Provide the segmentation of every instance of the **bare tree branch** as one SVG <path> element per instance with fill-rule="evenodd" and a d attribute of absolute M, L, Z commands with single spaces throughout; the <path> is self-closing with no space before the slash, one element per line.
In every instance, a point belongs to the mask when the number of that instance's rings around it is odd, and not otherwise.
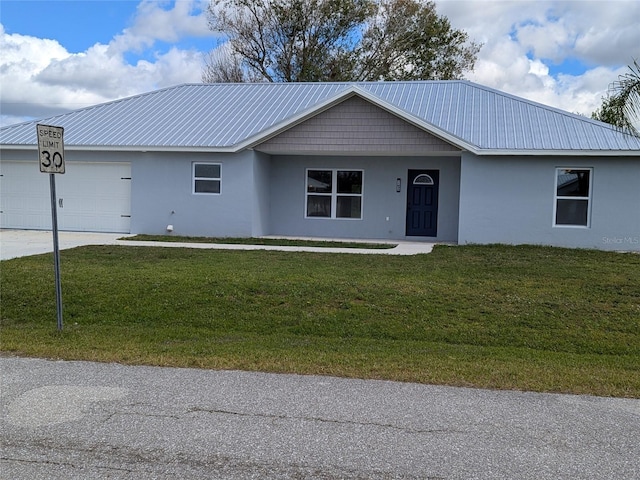
<path fill-rule="evenodd" d="M 435 3 L 430 0 L 212 0 L 209 9 L 209 27 L 226 36 L 232 53 L 232 64 L 226 70 L 217 64 L 213 77 L 209 72 L 202 78 L 260 79 L 264 81 L 321 81 L 451 79 L 458 78 L 473 68 L 480 46 L 468 40 L 468 35 L 463 31 L 453 29 L 446 17 L 437 16 Z"/>

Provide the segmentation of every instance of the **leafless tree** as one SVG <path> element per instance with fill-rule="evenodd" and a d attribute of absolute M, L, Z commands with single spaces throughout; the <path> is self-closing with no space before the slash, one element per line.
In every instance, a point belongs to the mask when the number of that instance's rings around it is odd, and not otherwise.
<path fill-rule="evenodd" d="M 423 0 L 212 0 L 209 9 L 209 28 L 226 36 L 228 49 L 223 55 L 219 53 L 212 54 L 203 73 L 203 81 L 211 82 L 222 81 L 336 81 L 456 79 L 473 68 L 480 46 L 468 40 L 466 32 L 452 28 L 447 18 L 437 15 L 435 2 Z"/>

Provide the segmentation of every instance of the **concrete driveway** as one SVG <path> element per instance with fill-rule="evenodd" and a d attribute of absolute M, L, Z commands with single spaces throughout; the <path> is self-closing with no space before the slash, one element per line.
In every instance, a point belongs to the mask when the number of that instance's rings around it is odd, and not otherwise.
<path fill-rule="evenodd" d="M 0 230 L 0 260 L 47 253 L 53 251 L 53 237 L 51 231 L 22 230 Z M 93 245 L 116 244 L 118 238 L 122 238 L 124 234 L 102 233 L 68 232 L 59 232 L 59 241 L 60 249 L 66 249 L 73 248 L 84 245 Z"/>
<path fill-rule="evenodd" d="M 0 357 L 1 388 L 0 407 L 0 477 L 10 479 L 261 479 L 410 479 L 565 480 L 594 479 L 637 480 L 640 476 L 640 400 L 458 388 L 383 381 L 356 380 L 327 377 L 152 367 Z"/>
<path fill-rule="evenodd" d="M 368 249 L 313 247 L 224 244 L 186 243 L 172 242 L 157 242 L 118 240 L 129 235 L 117 233 L 59 232 L 59 244 L 61 250 L 86 245 L 152 246 L 157 247 L 238 250 L 267 250 L 362 254 L 395 255 L 412 255 L 429 253 L 433 250 L 434 243 L 402 241 L 384 241 L 398 245 L 394 248 L 388 249 Z M 0 230 L 0 260 L 53 252 L 53 237 L 51 231 L 22 230 Z M 359 240 L 365 242 L 369 240 Z"/>

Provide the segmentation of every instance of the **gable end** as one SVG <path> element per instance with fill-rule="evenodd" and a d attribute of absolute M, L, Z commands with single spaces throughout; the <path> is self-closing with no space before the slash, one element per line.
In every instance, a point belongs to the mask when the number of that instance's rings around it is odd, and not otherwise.
<path fill-rule="evenodd" d="M 459 152 L 458 148 L 358 96 L 354 95 L 340 103 L 255 146 L 255 150 L 272 154 L 321 154 L 325 153 L 382 155 L 399 154 L 411 155 L 428 153 Z"/>

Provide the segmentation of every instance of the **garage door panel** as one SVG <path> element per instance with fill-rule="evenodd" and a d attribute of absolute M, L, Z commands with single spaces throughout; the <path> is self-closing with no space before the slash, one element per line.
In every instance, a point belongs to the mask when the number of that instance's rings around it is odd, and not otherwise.
<path fill-rule="evenodd" d="M 123 219 L 120 215 L 102 216 L 98 217 L 94 214 L 85 214 L 77 213 L 72 216 L 63 217 L 63 220 L 59 226 L 60 230 L 75 231 L 110 232 L 122 232 Z"/>
<path fill-rule="evenodd" d="M 131 167 L 129 163 L 85 163 L 67 162 L 65 174 L 56 175 L 56 190 L 58 201 L 58 225 L 61 230 L 119 232 L 128 233 L 130 228 Z M 48 175 L 40 173 L 36 162 L 1 162 L 0 190 L 1 204 L 0 225 L 4 228 L 51 229 L 51 215 L 49 181 Z"/>
<path fill-rule="evenodd" d="M 1 225 L 0 223 L 0 228 L 15 228 L 20 229 L 24 228 L 29 229 L 51 230 L 52 221 L 50 211 L 49 214 L 34 212 L 23 212 L 19 210 L 13 211 L 9 210 L 6 214 L 3 209 Z"/>
<path fill-rule="evenodd" d="M 13 162 L 0 162 L 0 213 L 1 228 L 18 228 L 22 225 L 29 225 L 28 228 L 39 229 L 51 229 L 50 197 L 49 180 L 48 175 L 42 174 L 36 175 L 29 170 L 34 169 L 38 173 L 38 166 L 36 162 L 24 164 Z"/>

